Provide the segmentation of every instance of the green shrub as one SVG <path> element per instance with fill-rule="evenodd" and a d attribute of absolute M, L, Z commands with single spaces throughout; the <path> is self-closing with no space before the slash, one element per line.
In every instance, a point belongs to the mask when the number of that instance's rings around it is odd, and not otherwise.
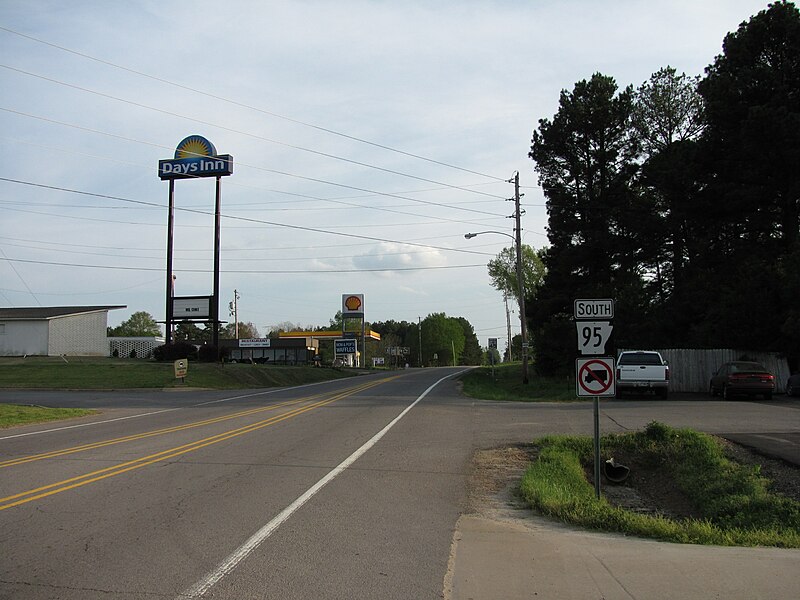
<path fill-rule="evenodd" d="M 154 358 L 158 361 L 173 361 L 181 359 L 197 359 L 197 348 L 192 344 L 185 342 L 177 342 L 156 347 L 153 352 Z"/>

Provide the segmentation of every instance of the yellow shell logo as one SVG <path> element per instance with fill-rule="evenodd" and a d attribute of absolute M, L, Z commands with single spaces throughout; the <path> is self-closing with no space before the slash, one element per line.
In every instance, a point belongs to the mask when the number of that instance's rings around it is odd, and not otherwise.
<path fill-rule="evenodd" d="M 362 303 L 361 299 L 357 296 L 349 296 L 344 303 L 345 307 L 350 311 L 357 311 L 361 307 Z"/>

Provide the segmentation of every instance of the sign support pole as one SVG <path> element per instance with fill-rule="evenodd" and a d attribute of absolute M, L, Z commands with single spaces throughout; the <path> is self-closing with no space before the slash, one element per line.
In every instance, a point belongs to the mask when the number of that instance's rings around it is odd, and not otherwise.
<path fill-rule="evenodd" d="M 212 343 L 219 355 L 219 309 L 220 287 L 220 239 L 221 217 L 221 176 L 216 176 L 215 218 L 214 255 L 213 303 L 211 308 L 213 323 L 213 328 Z"/>
<path fill-rule="evenodd" d="M 594 486 L 597 499 L 601 499 L 601 478 L 600 419 L 599 396 L 604 395 L 615 395 L 615 383 L 614 358 L 605 358 L 585 359 L 579 358 L 576 362 L 576 389 L 578 396 L 593 395 L 593 422 Z M 614 299 L 575 299 L 574 304 L 574 314 L 578 335 L 578 350 L 583 355 L 596 355 L 604 353 L 606 344 L 613 329 L 609 321 L 589 321 L 588 319 L 606 318 L 610 320 L 614 315 Z"/>
<path fill-rule="evenodd" d="M 170 345 L 172 340 L 173 304 L 174 289 L 173 276 L 173 246 L 174 242 L 173 238 L 174 220 L 174 180 L 170 179 L 169 184 L 168 211 L 168 216 L 166 264 L 166 310 L 165 339 L 166 345 Z"/>
<path fill-rule="evenodd" d="M 600 430 L 599 407 L 599 397 L 595 395 L 593 405 L 594 403 L 594 481 L 595 493 L 598 500 L 601 496 L 600 481 Z"/>

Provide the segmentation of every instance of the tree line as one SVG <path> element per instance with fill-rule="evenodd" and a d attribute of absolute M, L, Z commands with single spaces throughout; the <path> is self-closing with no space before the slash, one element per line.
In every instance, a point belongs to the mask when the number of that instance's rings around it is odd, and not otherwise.
<path fill-rule="evenodd" d="M 449 317 L 444 313 L 432 313 L 418 323 L 391 320 L 380 322 L 367 323 L 365 327 L 381 334 L 380 342 L 370 342 L 369 355 L 386 357 L 388 364 L 419 366 L 480 365 L 485 358 L 472 325 L 463 317 Z M 111 337 L 160 337 L 162 333 L 159 325 L 152 315 L 142 310 L 134 313 L 117 327 L 109 327 L 107 333 Z M 211 340 L 211 328 L 207 325 L 179 321 L 175 326 L 174 343 L 208 344 Z M 268 337 L 278 337 L 281 332 L 298 331 L 344 331 L 347 326 L 341 312 L 337 312 L 326 326 L 312 326 L 304 327 L 287 321 L 272 327 Z M 238 327 L 239 339 L 260 337 L 258 330 L 252 322 L 240 322 Z M 333 342 L 319 345 L 323 361 L 330 362 L 333 358 Z M 228 324 L 220 330 L 220 339 L 235 339 L 235 329 L 233 324 Z"/>
<path fill-rule="evenodd" d="M 793 2 L 780 1 L 770 5 L 725 37 L 722 52 L 706 69 L 704 77 L 692 77 L 665 66 L 639 87 L 619 88 L 613 77 L 598 73 L 561 92 L 555 116 L 538 120 L 529 154 L 547 202 L 549 246 L 538 253 L 544 267 L 543 279 L 526 291 L 527 314 L 538 369 L 545 373 L 569 372 L 575 356 L 575 333 L 571 318 L 574 298 L 615 298 L 614 343 L 616 347 L 722 347 L 783 352 L 796 364 L 800 350 L 800 59 L 800 13 Z"/>

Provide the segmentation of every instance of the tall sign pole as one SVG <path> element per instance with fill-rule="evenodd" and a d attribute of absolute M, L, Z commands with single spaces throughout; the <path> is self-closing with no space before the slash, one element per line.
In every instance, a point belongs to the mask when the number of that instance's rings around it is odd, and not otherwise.
<path fill-rule="evenodd" d="M 167 345 L 172 342 L 172 327 L 175 320 L 175 310 L 176 302 L 180 304 L 181 319 L 210 322 L 212 327 L 212 343 L 217 349 L 219 344 L 220 256 L 221 192 L 221 177 L 231 175 L 233 171 L 233 157 L 229 155 L 219 155 L 210 140 L 198 135 L 192 135 L 179 142 L 173 158 L 159 161 L 159 175 L 160 179 L 169 181 L 169 207 L 167 241 L 166 340 Z M 175 299 L 173 291 L 173 239 L 174 217 L 174 182 L 178 179 L 192 179 L 216 177 L 216 184 L 213 291 L 211 296 L 195 296 Z"/>
<path fill-rule="evenodd" d="M 174 319 L 173 310 L 174 283 L 173 278 L 173 246 L 174 240 L 173 236 L 174 226 L 174 180 L 169 180 L 169 187 L 168 212 L 166 270 L 166 325 L 165 342 L 168 346 L 172 341 L 172 324 Z"/>
<path fill-rule="evenodd" d="M 214 246 L 214 271 L 212 311 L 212 343 L 215 348 L 219 349 L 219 323 L 220 280 L 221 218 L 221 177 L 217 175 L 216 180 L 215 207 L 215 223 Z"/>

